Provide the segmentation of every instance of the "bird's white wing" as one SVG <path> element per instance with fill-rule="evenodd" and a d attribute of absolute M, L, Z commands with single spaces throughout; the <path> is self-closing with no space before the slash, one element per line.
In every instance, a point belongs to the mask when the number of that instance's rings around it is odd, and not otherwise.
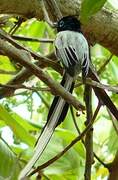
<path fill-rule="evenodd" d="M 86 40 L 82 34 L 77 32 L 67 31 L 63 32 L 59 32 L 57 35 L 57 38 L 56 38 L 54 43 L 56 48 L 57 57 L 60 59 L 63 64 L 67 69 L 71 66 L 75 66 L 76 65 L 80 66 L 80 69 L 85 68 L 86 74 L 87 74 L 89 67 L 89 49 L 88 44 Z M 84 40 L 84 44 L 83 42 Z"/>

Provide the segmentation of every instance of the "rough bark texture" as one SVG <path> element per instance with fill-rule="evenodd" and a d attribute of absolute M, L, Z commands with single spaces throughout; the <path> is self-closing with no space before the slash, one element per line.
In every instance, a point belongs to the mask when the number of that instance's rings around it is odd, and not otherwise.
<path fill-rule="evenodd" d="M 118 12 L 114 12 L 106 9 L 103 9 L 91 18 L 87 24 L 83 26 L 83 29 L 91 44 L 99 43 L 100 44 L 109 49 L 113 54 L 118 55 L 118 49 L 117 51 L 118 43 Z M 11 14 L 25 16 L 23 17 L 29 18 L 34 17 L 38 19 L 43 19 L 43 14 L 41 6 L 38 0 L 26 0 L 28 1 L 20 0 L 8 0 L 10 1 L 4 0 L 0 0 L 0 14 Z M 80 0 L 57 0 L 58 3 L 63 14 L 64 15 L 70 15 L 68 14 L 74 15 L 78 15 L 79 17 L 80 7 Z"/>
<path fill-rule="evenodd" d="M 112 12 L 106 9 L 104 9 L 98 13 L 93 17 L 91 19 L 88 24 L 85 28 L 86 33 L 91 43 L 98 43 L 109 49 L 112 53 L 118 55 L 118 22 L 118 13 Z"/>
<path fill-rule="evenodd" d="M 110 175 L 108 180 L 118 180 L 118 150 L 117 152 L 113 162 L 111 164 L 109 171 L 110 171 Z"/>
<path fill-rule="evenodd" d="M 26 0 L 28 1 L 20 0 L 8 0 L 10 1 L 4 0 L 0 0 L 0 14 L 7 14 L 18 15 L 28 18 L 36 17 L 38 18 L 42 18 L 42 13 L 43 15 L 41 8 L 40 4 L 39 4 L 38 0 Z"/>

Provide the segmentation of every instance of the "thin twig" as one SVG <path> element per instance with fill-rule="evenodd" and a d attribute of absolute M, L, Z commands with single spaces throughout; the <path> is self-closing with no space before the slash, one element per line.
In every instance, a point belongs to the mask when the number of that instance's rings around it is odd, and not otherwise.
<path fill-rule="evenodd" d="M 110 56 L 99 69 L 97 72 L 98 75 L 100 75 L 104 70 L 106 66 L 111 60 L 113 56 L 113 54 L 110 55 Z"/>
<path fill-rule="evenodd" d="M 9 71 L 1 69 L 0 70 L 0 74 L 15 75 L 16 75 L 17 72 L 15 71 Z"/>
<path fill-rule="evenodd" d="M 10 29 L 9 34 L 13 35 L 18 29 L 24 21 L 25 19 L 26 21 L 26 19 L 22 17 L 18 17 L 18 20 L 12 28 Z"/>
<path fill-rule="evenodd" d="M 108 165 L 106 164 L 94 153 L 94 157 L 106 168 L 108 168 Z"/>
<path fill-rule="evenodd" d="M 99 82 L 93 80 L 89 78 L 86 79 L 86 84 L 90 85 L 94 87 L 97 87 L 101 89 L 106 89 L 107 91 L 111 91 L 115 93 L 118 93 L 118 86 L 112 86 L 103 84 Z M 81 81 L 80 83 L 76 83 L 74 87 L 75 87 L 75 88 L 80 86 L 81 85 L 82 85 Z M 77 78 L 79 79 L 77 80 L 82 81 L 80 77 Z"/>
<path fill-rule="evenodd" d="M 70 106 L 71 113 L 74 124 L 77 131 L 80 136 L 81 133 L 79 129 L 74 115 L 73 108 L 74 107 Z"/>
<path fill-rule="evenodd" d="M 41 170 L 45 168 L 53 163 L 60 158 L 71 148 L 79 141 L 84 137 L 93 124 L 95 119 L 96 119 L 96 117 L 100 109 L 101 105 L 100 103 L 99 103 L 94 113 L 93 117 L 91 121 L 82 133 L 77 137 L 67 146 L 66 147 L 64 150 L 54 157 L 45 163 L 40 166 L 39 166 L 28 175 L 31 176 Z"/>
<path fill-rule="evenodd" d="M 47 87 L 43 88 L 39 87 L 30 87 L 20 84 L 16 85 L 18 84 L 14 85 L 16 84 L 12 85 L 2 84 L 0 82 L 0 87 L 9 88 L 16 90 L 17 89 L 25 89 L 33 91 L 49 91 L 51 90 Z"/>
<path fill-rule="evenodd" d="M 32 119 L 33 115 L 33 100 L 34 102 L 33 97 L 33 92 L 31 92 L 30 95 L 30 103 L 28 103 L 30 110 L 30 119 Z"/>
<path fill-rule="evenodd" d="M 23 41 L 29 41 L 34 42 L 47 43 L 53 43 L 54 39 L 38 38 L 32 37 L 21 36 L 13 35 L 11 37 L 16 40 Z"/>
<path fill-rule="evenodd" d="M 50 108 L 49 104 L 47 102 L 44 97 L 45 96 L 43 96 L 38 92 L 36 92 L 37 94 L 45 105 L 48 109 Z"/>
<path fill-rule="evenodd" d="M 114 128 L 117 135 L 118 137 L 118 122 L 115 121 L 114 117 L 109 110 L 108 108 L 107 110 L 109 115 L 111 120 L 112 120 L 112 123 Z"/>
<path fill-rule="evenodd" d="M 81 133 L 81 132 L 78 126 L 76 119 L 74 115 L 73 107 L 71 105 L 70 107 L 71 113 L 74 125 L 76 130 L 77 130 L 79 136 Z M 84 145 L 85 145 L 84 139 L 82 138 L 81 140 Z"/>
<path fill-rule="evenodd" d="M 3 140 L 3 142 L 7 147 L 12 154 L 13 155 L 15 156 L 13 157 L 17 157 L 17 155 L 13 150 L 9 144 L 1 137 L 0 138 L 2 142 Z M 7 151 L 8 151 L 8 150 L 7 149 Z"/>

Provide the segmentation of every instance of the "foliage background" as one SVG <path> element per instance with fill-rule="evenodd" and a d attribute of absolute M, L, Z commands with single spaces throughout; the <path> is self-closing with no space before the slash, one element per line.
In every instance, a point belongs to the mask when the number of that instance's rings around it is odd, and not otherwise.
<path fill-rule="evenodd" d="M 9 178 L 13 180 L 17 179 L 18 174 L 25 164 L 31 157 L 36 140 L 42 128 L 45 123 L 49 108 L 52 101 L 53 97 L 49 91 L 36 91 L 24 89 L 19 89 L 15 91 L 14 96 L 1 99 L 0 102 L 0 153 L 0 159 L 1 163 L 0 168 L 0 179 Z M 113 126 L 113 118 L 107 109 L 103 106 L 100 111 L 93 126 L 94 130 L 93 143 L 94 141 L 94 151 L 97 155 L 104 163 L 108 164 L 112 162 L 118 148 L 117 137 L 117 132 Z M 42 179 L 49 179 L 53 180 L 64 179 L 70 180 L 83 179 L 84 175 L 85 153 L 85 148 L 82 142 L 79 142 L 71 148 L 64 156 L 48 167 L 43 170 L 42 175 Z M 65 121 L 57 128 L 53 137 L 41 159 L 37 164 L 39 165 L 45 162 L 58 153 L 63 150 L 65 146 L 71 142 L 78 134 L 73 122 L 72 113 L 69 111 Z M 98 72 L 105 62 L 109 62 L 107 64 L 99 75 L 100 79 L 102 83 L 111 86 L 117 86 L 118 78 L 117 72 L 118 60 L 117 56 L 112 56 L 109 61 L 108 60 L 111 54 L 108 50 L 96 43 L 91 49 L 91 55 L 92 61 Z M 30 37 L 54 39 L 56 32 L 52 29 L 51 29 L 47 23 L 40 21 L 40 22 L 35 19 L 24 21 L 15 33 L 15 35 L 21 35 Z M 5 84 L 15 76 L 22 68 L 20 64 L 15 64 L 14 60 L 0 54 L 0 83 Z M 36 52 L 46 55 L 54 51 L 52 43 L 43 43 L 27 41 L 18 41 L 20 43 Z M 92 168 L 92 180 L 107 179 L 109 172 L 96 158 Z M 88 12 L 90 4 L 86 0 L 83 4 L 83 8 L 82 15 L 83 21 L 87 21 L 87 18 L 100 9 L 103 5 L 105 1 L 98 5 L 95 11 Z M 33 75 L 23 84 L 29 87 L 46 87 L 46 85 Z M 76 114 L 76 110 L 74 110 L 74 115 L 81 132 L 85 127 L 84 123 L 86 119 L 86 115 L 82 114 L 78 117 Z M 51 68 L 46 68 L 45 71 L 58 82 L 61 80 L 61 76 Z M 80 87 L 76 88 L 73 94 L 84 103 L 83 98 L 83 93 L 84 89 L 82 84 Z M 3 29 L 8 32 L 10 31 L 17 19 L 12 17 L 7 22 Z M 115 104 L 118 105 L 117 93 L 107 91 L 109 95 Z M 92 101 L 93 113 L 97 104 L 97 99 L 92 91 Z M 105 5 L 107 8 L 114 9 L 111 3 L 107 2 Z M 94 5 L 94 1 L 90 2 Z M 2 70 L 7 72 L 2 73 Z M 35 180 L 35 177 L 31 178 Z"/>

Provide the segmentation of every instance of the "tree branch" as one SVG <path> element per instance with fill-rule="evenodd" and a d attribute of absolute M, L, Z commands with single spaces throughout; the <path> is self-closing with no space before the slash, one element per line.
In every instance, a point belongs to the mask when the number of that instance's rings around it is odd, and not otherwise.
<path fill-rule="evenodd" d="M 93 128 L 91 125 L 91 127 L 87 133 L 86 134 L 85 140 L 86 156 L 85 172 L 84 174 L 85 178 L 85 180 L 90 180 L 91 178 L 91 169 L 93 161 Z M 92 91 L 91 86 L 90 86 L 86 84 L 85 85 L 84 100 L 85 100 L 86 108 L 86 113 L 87 115 L 85 125 L 86 123 L 86 126 L 91 122 L 92 118 Z"/>
<path fill-rule="evenodd" d="M 24 51 L 30 52 L 30 53 L 34 59 L 36 59 L 40 60 L 40 67 L 43 63 L 43 66 L 47 67 L 45 66 L 50 66 L 58 72 L 62 72 L 62 70 L 59 65 L 60 64 L 58 64 L 51 60 L 47 57 L 40 54 L 40 56 L 38 53 L 34 52 L 31 50 L 18 43 L 13 39 L 11 38 L 9 34 L 8 34 L 4 31 L 1 29 L 0 30 L 0 37 L 6 40 L 16 47 L 16 48 L 26 50 Z"/>
<path fill-rule="evenodd" d="M 95 81 L 89 78 L 86 79 L 86 84 L 91 85 L 91 86 L 99 88 L 104 90 L 105 89 L 108 91 L 112 91 L 114 93 L 118 93 L 118 86 L 114 86 L 108 85 L 103 84 L 97 81 Z M 75 84 L 74 88 L 75 86 L 75 88 L 80 86 L 81 84 L 82 86 L 82 81 L 80 77 L 76 78 L 81 82 Z"/>
<path fill-rule="evenodd" d="M 109 176 L 109 180 L 117 180 L 118 178 L 118 152 L 117 150 L 115 157 L 113 161 L 110 165 L 109 169 L 110 175 Z"/>
<path fill-rule="evenodd" d="M 109 49 L 112 53 L 113 54 L 118 55 L 117 46 L 118 48 L 118 25 L 117 27 L 118 21 L 118 12 L 116 11 L 111 11 L 107 9 L 104 8 L 92 17 L 86 25 L 83 25 L 83 30 L 86 36 L 90 42 L 90 44 L 93 44 L 98 43 Z M 22 0 L 8 0 L 10 1 L 5 0 L 1 0 L 0 3 L 0 14 L 9 14 L 22 16 L 28 18 L 34 17 L 38 19 L 43 20 L 44 18 L 42 9 L 40 1 L 36 0 L 30 0 L 26 1 Z M 79 18 L 81 0 L 64 0 L 62 1 L 58 0 L 56 1 L 58 4 L 60 9 L 63 16 L 68 15 L 77 15 Z M 47 12 L 50 14 L 54 15 L 53 12 Z"/>
<path fill-rule="evenodd" d="M 93 88 L 95 93 L 99 100 L 103 105 L 107 105 L 106 106 L 114 116 L 118 122 L 118 110 L 107 94 L 103 89 L 100 89 L 96 87 L 92 86 L 92 88 Z M 89 73 L 89 77 L 93 78 L 91 79 L 98 82 L 100 82 L 98 77 L 94 70 L 94 69 L 91 65 Z"/>
<path fill-rule="evenodd" d="M 77 109 L 79 109 L 84 110 L 85 108 L 79 101 L 78 102 L 74 96 L 73 96 L 68 92 L 58 83 L 51 79 L 51 77 L 44 73 L 41 68 L 40 68 L 33 63 L 31 62 L 31 58 L 30 54 L 26 51 L 22 50 L 20 50 L 16 48 L 12 45 L 11 45 L 7 42 L 1 39 L 0 42 L 0 48 L 7 56 L 13 58 L 16 62 L 20 62 L 19 63 L 27 68 L 35 75 L 41 80 L 48 85 L 51 89 L 53 93 L 54 94 L 62 96 L 67 102 L 71 104 Z"/>
<path fill-rule="evenodd" d="M 0 69 L 0 74 L 5 74 L 12 75 L 16 75 L 17 72 L 15 71 L 11 71 Z"/>
<path fill-rule="evenodd" d="M 46 88 L 41 87 L 43 88 L 39 87 L 29 87 L 24 85 L 18 84 L 11 85 L 5 84 L 5 85 L 0 83 L 0 87 L 9 88 L 14 89 L 12 90 L 21 89 L 25 89 L 33 91 L 49 91 L 51 90 L 47 87 L 48 88 L 44 87 Z"/>
<path fill-rule="evenodd" d="M 12 38 L 16 40 L 23 41 L 29 41 L 34 42 L 47 43 L 53 43 L 54 39 L 38 38 L 30 37 L 22 36 L 12 35 Z"/>
<path fill-rule="evenodd" d="M 6 85 L 10 86 L 15 84 L 19 85 L 23 83 L 24 83 L 24 81 L 31 77 L 33 74 L 29 69 L 25 68 L 24 68 L 19 72 L 18 72 L 16 76 L 11 79 Z M 0 88 L 0 98 L 9 97 L 7 96 L 12 96 L 15 90 L 16 89 L 11 88 L 7 88 L 4 87 Z M 45 65 L 41 60 L 43 58 L 40 58 L 39 61 L 35 62 L 34 64 L 35 64 L 40 67 L 43 68 L 47 67 Z M 51 59 L 53 58 L 53 54 L 50 54 L 46 57 L 50 59 L 51 57 Z M 61 73 L 62 71 L 62 70 L 58 64 L 56 65 L 60 68 L 58 69 Z M 49 64 L 48 66 L 50 66 Z"/>

